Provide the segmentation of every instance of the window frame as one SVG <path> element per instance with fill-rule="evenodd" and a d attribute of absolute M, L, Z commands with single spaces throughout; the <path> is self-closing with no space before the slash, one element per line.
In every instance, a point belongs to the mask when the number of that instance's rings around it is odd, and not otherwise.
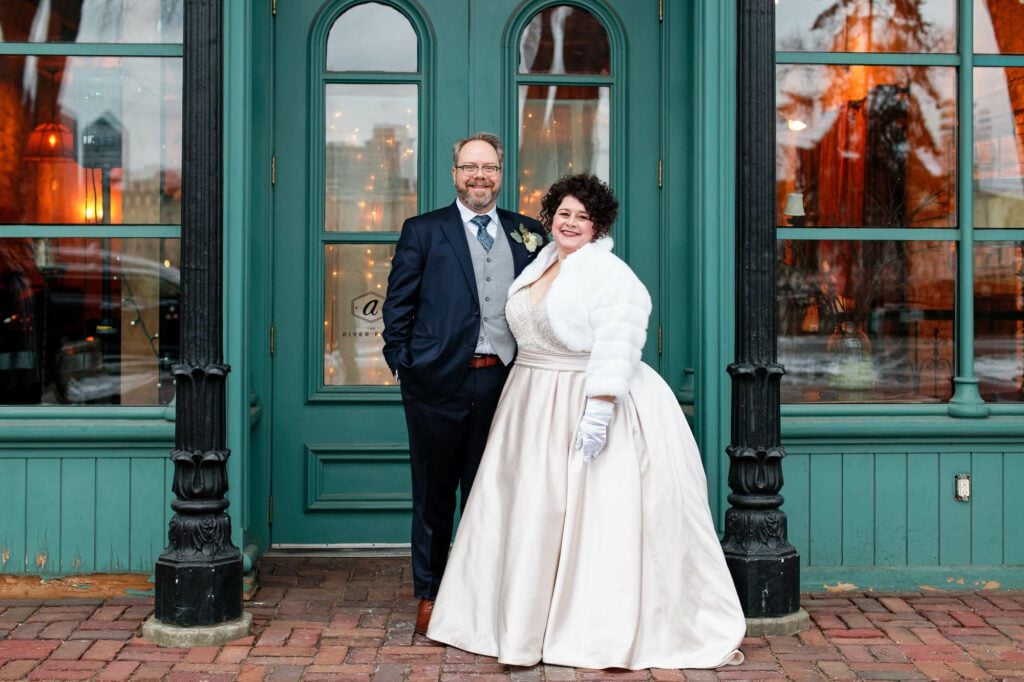
<path fill-rule="evenodd" d="M 957 119 L 956 175 L 957 228 L 872 228 L 776 227 L 776 240 L 945 241 L 957 244 L 954 304 L 954 391 L 951 399 L 944 403 L 783 403 L 782 416 L 790 417 L 896 415 L 971 417 L 982 418 L 991 415 L 1024 415 L 1024 403 L 987 403 L 979 397 L 975 369 L 974 242 L 1024 242 L 1024 228 L 976 228 L 974 224 L 974 113 L 974 67 L 1024 67 L 1024 55 L 974 54 L 974 0 L 956 0 L 956 53 L 888 53 L 775 51 L 775 65 L 800 65 L 935 66 L 956 68 Z"/>
<path fill-rule="evenodd" d="M 503 91 L 508 105 L 502 108 L 503 125 L 502 129 L 506 145 L 506 172 L 502 196 L 504 205 L 519 207 L 518 189 L 520 176 L 519 151 L 520 140 L 519 101 L 520 86 L 580 86 L 607 87 L 609 92 L 609 177 L 606 182 L 612 187 L 625 187 L 627 161 L 626 154 L 627 131 L 623 128 L 628 100 L 626 74 L 628 70 L 626 45 L 623 30 L 617 17 L 599 3 L 582 0 L 534 0 L 518 9 L 505 33 L 502 72 L 504 83 Z M 537 14 L 548 8 L 563 5 L 573 6 L 587 12 L 596 19 L 605 31 L 610 51 L 610 74 L 533 74 L 520 72 L 520 40 L 523 33 Z M 627 259 L 625 231 L 615 240 L 614 252 Z M 620 215 L 628 215 L 629 194 L 619 189 Z M 507 152 L 514 143 L 512 153 Z"/>
<path fill-rule="evenodd" d="M 357 232 L 324 230 L 326 169 L 325 120 L 326 86 L 333 84 L 413 84 L 417 86 L 418 111 L 417 212 L 421 212 L 434 191 L 433 174 L 426 161 L 433 156 L 428 131 L 432 131 L 435 107 L 434 79 L 429 77 L 433 69 L 433 33 L 422 15 L 409 0 L 343 0 L 323 7 L 311 31 L 307 54 L 309 80 L 307 88 L 309 165 L 307 171 L 307 195 L 304 208 L 311 219 L 307 219 L 307 291 L 312 293 L 307 303 L 306 364 L 306 399 L 308 403 L 399 402 L 401 397 L 398 385 L 328 385 L 324 383 L 324 328 L 322 322 L 324 303 L 325 246 L 333 245 L 388 245 L 397 243 L 401 231 Z M 326 65 L 326 53 L 329 34 L 336 21 L 349 9 L 372 2 L 393 8 L 408 21 L 418 39 L 416 72 L 380 71 L 330 71 Z"/>
<path fill-rule="evenodd" d="M 171 423 L 174 419 L 175 403 L 173 398 L 168 405 L 143 406 L 109 405 L 0 405 L 0 422 L 16 421 L 26 425 L 47 424 L 40 419 L 126 420 L 139 426 L 126 432 L 123 427 L 100 428 L 95 432 L 116 440 L 125 434 L 130 438 L 152 438 L 150 427 L 144 426 L 137 420 L 158 420 Z M 184 49 L 183 42 L 171 43 L 114 43 L 0 42 L 0 57 L 21 56 L 152 58 L 175 58 L 182 61 Z M 142 224 L 124 223 L 107 225 L 67 223 L 63 224 L 0 224 L 0 238 L 58 238 L 77 237 L 100 238 L 168 238 L 181 240 L 181 222 L 174 224 Z M 64 440 L 64 435 L 41 431 L 37 436 L 49 440 Z M 22 441 L 17 429 L 7 429 L 13 441 Z M 159 437 L 165 437 L 166 429 L 158 428 Z"/>

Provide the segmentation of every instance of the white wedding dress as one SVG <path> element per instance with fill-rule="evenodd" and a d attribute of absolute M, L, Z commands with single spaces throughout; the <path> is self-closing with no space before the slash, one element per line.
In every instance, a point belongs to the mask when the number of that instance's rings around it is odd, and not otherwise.
<path fill-rule="evenodd" d="M 531 303 L 528 286 L 512 295 L 505 312 L 520 349 L 495 414 L 487 445 L 458 532 L 431 619 L 427 637 L 468 651 L 497 658 L 502 663 L 523 666 L 545 663 L 586 668 L 712 668 L 744 660 L 738 649 L 745 632 L 745 620 L 709 513 L 704 473 L 697 446 L 670 387 L 649 367 L 642 363 L 631 382 L 629 396 L 617 402 L 604 452 L 587 464 L 573 447 L 573 435 L 585 405 L 584 374 L 589 354 L 569 352 L 553 335 L 543 301 Z"/>

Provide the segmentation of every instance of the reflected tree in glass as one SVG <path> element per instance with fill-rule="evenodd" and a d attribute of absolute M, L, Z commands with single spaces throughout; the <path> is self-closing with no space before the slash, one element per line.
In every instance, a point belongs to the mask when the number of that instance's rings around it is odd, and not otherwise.
<path fill-rule="evenodd" d="M 781 0 L 776 6 L 776 49 L 785 51 L 930 53 L 956 51 L 957 0 Z"/>
<path fill-rule="evenodd" d="M 607 181 L 609 177 L 610 87 L 560 83 L 556 84 L 521 84 L 519 90 L 519 211 L 528 215 L 538 215 L 540 199 L 549 186 L 561 176 L 569 173 L 588 171 Z M 595 17 L 581 8 L 563 5 L 546 8 L 533 17 L 520 37 L 520 74 L 589 75 L 607 75 L 611 74 L 611 55 L 607 33 Z"/>
<path fill-rule="evenodd" d="M 1017 54 L 1024 54 L 1024 8 L 1018 0 L 974 0 L 974 51 L 978 53 Z"/>
<path fill-rule="evenodd" d="M 802 198 L 804 217 L 796 224 L 827 227 L 951 227 L 956 225 L 956 164 L 955 69 L 940 67 L 814 65 L 781 65 L 777 67 L 777 110 L 776 195 L 778 225 L 788 224 L 783 211 L 792 206 L 792 195 Z"/>

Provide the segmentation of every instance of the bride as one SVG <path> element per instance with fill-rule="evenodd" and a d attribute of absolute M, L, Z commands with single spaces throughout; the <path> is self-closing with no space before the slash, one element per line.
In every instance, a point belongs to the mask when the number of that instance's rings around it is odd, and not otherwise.
<path fill-rule="evenodd" d="M 640 359 L 652 302 L 646 289 L 626 264 L 613 254 L 609 232 L 619 204 L 608 187 L 594 176 L 580 173 L 556 181 L 542 201 L 541 219 L 553 239 L 512 284 L 505 313 L 518 344 L 518 355 L 501 398 L 430 621 L 427 637 L 513 665 L 553 664 L 589 668 L 712 668 L 744 660 L 738 649 L 745 632 L 744 617 L 711 519 L 699 451 L 671 388 Z"/>

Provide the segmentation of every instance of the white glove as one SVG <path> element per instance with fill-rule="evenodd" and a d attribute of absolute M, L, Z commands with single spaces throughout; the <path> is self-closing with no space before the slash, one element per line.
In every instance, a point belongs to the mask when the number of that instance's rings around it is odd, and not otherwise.
<path fill-rule="evenodd" d="M 575 437 L 575 448 L 582 451 L 583 461 L 586 462 L 598 456 L 605 446 L 607 439 L 607 428 L 613 415 L 614 403 L 610 401 L 596 398 L 588 398 L 584 413 L 578 426 Z"/>

